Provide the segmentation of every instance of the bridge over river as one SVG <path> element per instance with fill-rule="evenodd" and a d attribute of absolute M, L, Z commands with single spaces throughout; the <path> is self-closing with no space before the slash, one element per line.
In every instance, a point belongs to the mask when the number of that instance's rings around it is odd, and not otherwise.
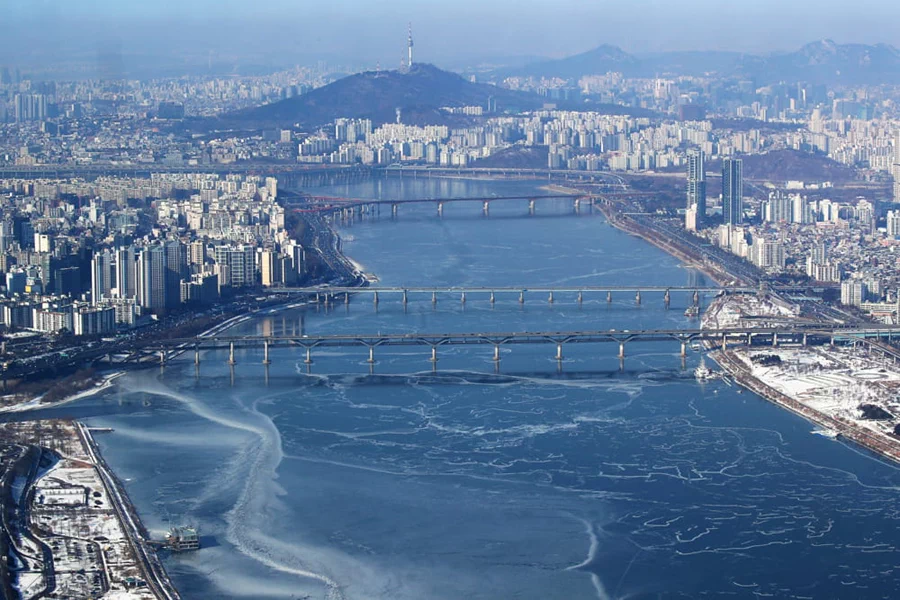
<path fill-rule="evenodd" d="M 437 363 L 440 347 L 463 346 L 486 346 L 492 348 L 494 362 L 500 362 L 500 347 L 515 345 L 555 345 L 556 360 L 563 361 L 563 347 L 572 344 L 618 344 L 618 357 L 624 361 L 627 343 L 670 343 L 679 348 L 681 357 L 686 356 L 689 345 L 698 344 L 726 348 L 736 345 L 759 346 L 777 346 L 784 343 L 801 344 L 833 344 L 888 339 L 900 335 L 900 326 L 826 327 L 820 324 L 761 328 L 618 330 L 614 329 L 590 331 L 419 333 L 267 336 L 255 335 L 238 336 L 214 335 L 192 338 L 151 341 L 132 351 L 122 362 L 156 360 L 163 364 L 181 353 L 194 351 L 194 361 L 199 364 L 202 350 L 228 350 L 228 363 L 237 364 L 235 350 L 253 348 L 262 350 L 261 363 L 271 363 L 270 348 L 291 348 L 304 352 L 306 364 L 312 364 L 314 350 L 329 348 L 359 348 L 366 352 L 368 362 L 375 363 L 377 349 L 395 347 L 422 347 L 430 349 L 430 362 Z"/>
<path fill-rule="evenodd" d="M 647 294 L 661 297 L 666 307 L 670 305 L 673 295 L 685 295 L 689 297 L 693 305 L 699 305 L 701 294 L 738 293 L 757 293 L 761 288 L 745 286 L 626 286 L 445 286 L 337 287 L 269 288 L 267 294 L 305 295 L 327 305 L 341 302 L 349 304 L 352 297 L 370 298 L 372 303 L 378 305 L 384 297 L 393 297 L 405 305 L 417 296 L 430 297 L 432 304 L 437 304 L 440 299 L 450 298 L 464 304 L 470 300 L 485 300 L 492 305 L 498 301 L 516 299 L 521 305 L 532 299 L 553 303 L 568 298 L 580 304 L 592 298 L 605 298 L 608 303 L 623 295 L 633 298 L 636 304 L 640 305 Z M 769 289 L 786 293 L 804 293 L 808 291 L 822 291 L 817 288 L 798 286 L 777 286 Z"/>

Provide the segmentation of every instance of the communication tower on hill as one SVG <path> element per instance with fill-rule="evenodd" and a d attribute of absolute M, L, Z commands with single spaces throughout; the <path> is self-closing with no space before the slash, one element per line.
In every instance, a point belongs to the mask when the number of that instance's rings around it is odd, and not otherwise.
<path fill-rule="evenodd" d="M 412 34 L 411 21 L 408 26 L 408 53 L 407 68 L 411 69 L 413 62 L 413 46 L 414 46 Z"/>

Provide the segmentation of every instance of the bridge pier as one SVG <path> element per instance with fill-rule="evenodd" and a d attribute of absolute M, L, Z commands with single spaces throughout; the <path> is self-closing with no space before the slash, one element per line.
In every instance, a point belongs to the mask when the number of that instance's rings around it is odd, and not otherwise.
<path fill-rule="evenodd" d="M 379 298 L 378 293 L 376 290 L 373 294 L 373 304 L 377 306 L 379 302 Z"/>
<path fill-rule="evenodd" d="M 700 299 L 699 294 L 699 292 L 695 290 L 693 294 L 693 303 L 695 306 L 699 306 Z"/>
<path fill-rule="evenodd" d="M 436 364 L 438 362 L 437 353 L 437 348 L 436 346 L 432 346 L 431 351 L 431 356 L 429 360 L 432 364 Z"/>
<path fill-rule="evenodd" d="M 583 292 L 579 291 L 577 297 L 577 303 L 580 305 L 584 304 L 583 303 Z"/>
<path fill-rule="evenodd" d="M 433 306 L 436 306 L 437 302 L 437 299 L 436 292 L 432 292 L 432 299 L 431 301 Z"/>
<path fill-rule="evenodd" d="M 640 291 L 638 291 L 636 292 L 635 301 L 637 305 L 641 305 L 641 295 Z"/>
<path fill-rule="evenodd" d="M 495 303 L 495 295 L 493 291 L 491 291 L 490 296 L 490 304 L 493 306 Z"/>
<path fill-rule="evenodd" d="M 611 291 L 607 293 L 607 304 L 612 303 L 612 295 Z"/>
<path fill-rule="evenodd" d="M 194 361 L 195 365 L 199 366 L 200 364 L 200 353 L 199 348 L 195 347 L 195 354 Z"/>
<path fill-rule="evenodd" d="M 804 333 L 802 339 L 802 346 L 807 346 L 808 339 L 806 333 Z"/>
<path fill-rule="evenodd" d="M 463 290 L 463 292 L 461 292 L 461 304 L 464 305 L 466 304 L 466 294 Z"/>
<path fill-rule="evenodd" d="M 727 338 L 726 334 L 723 334 L 722 337 L 722 348 L 723 350 L 727 350 L 728 346 L 727 345 Z"/>
<path fill-rule="evenodd" d="M 402 293 L 402 303 L 405 307 L 408 303 L 408 294 L 407 290 L 404 289 Z"/>
<path fill-rule="evenodd" d="M 484 200 L 483 205 L 483 213 L 485 216 L 489 216 L 489 202 Z"/>
<path fill-rule="evenodd" d="M 622 361 L 625 357 L 625 342 L 620 342 L 619 349 L 618 358 Z"/>
<path fill-rule="evenodd" d="M 346 293 L 344 296 L 344 303 L 345 305 L 349 305 L 350 301 L 350 293 Z"/>
<path fill-rule="evenodd" d="M 534 215 L 535 213 L 535 202 L 532 198 L 531 200 L 530 198 L 528 207 L 529 211 L 529 215 Z"/>
<path fill-rule="evenodd" d="M 443 202 L 439 202 L 437 206 L 437 213 L 440 218 L 443 214 L 443 206 L 444 208 Z"/>
<path fill-rule="evenodd" d="M 525 301 L 524 291 L 521 291 L 519 297 L 519 303 L 524 305 Z"/>
<path fill-rule="evenodd" d="M 555 358 L 558 362 L 563 360 L 562 347 L 562 343 L 558 343 L 557 346 L 557 352 Z"/>
<path fill-rule="evenodd" d="M 687 346 L 685 341 L 681 341 L 680 355 L 682 358 L 686 357 L 687 351 Z"/>
<path fill-rule="evenodd" d="M 269 343 L 267 339 L 264 343 L 264 353 L 263 364 L 266 365 L 272 364 L 271 363 L 269 356 Z"/>
<path fill-rule="evenodd" d="M 581 203 L 580 198 L 575 198 L 573 202 L 573 207 L 575 214 L 580 213 L 580 205 Z"/>
<path fill-rule="evenodd" d="M 398 204 L 394 203 L 392 203 L 392 217 L 397 217 L 398 213 Z"/>
<path fill-rule="evenodd" d="M 778 345 L 778 335 L 777 333 L 773 333 L 772 345 L 773 347 L 777 347 Z"/>
<path fill-rule="evenodd" d="M 229 355 L 228 364 L 231 365 L 235 365 L 236 363 L 235 357 L 234 354 L 234 344 L 232 341 L 229 346 Z"/>
<path fill-rule="evenodd" d="M 500 346 L 495 344 L 494 348 L 493 359 L 492 359 L 494 363 L 500 362 L 501 359 L 500 354 Z"/>
<path fill-rule="evenodd" d="M 306 356 L 304 362 L 305 364 L 309 365 L 313 364 L 313 361 L 311 357 L 311 348 L 307 346 L 306 351 Z"/>
<path fill-rule="evenodd" d="M 374 346 L 369 346 L 369 351 L 368 356 L 367 363 L 371 364 L 375 364 L 374 351 Z"/>
<path fill-rule="evenodd" d="M 165 350 L 161 350 L 159 353 L 160 361 L 160 365 L 163 366 L 166 364 L 166 354 Z"/>
<path fill-rule="evenodd" d="M 550 291 L 549 294 L 548 303 L 553 304 L 554 302 L 554 296 L 552 291 Z"/>
<path fill-rule="evenodd" d="M 670 290 L 668 289 L 667 288 L 664 297 L 664 305 L 667 310 L 670 306 L 671 297 L 670 294 Z"/>

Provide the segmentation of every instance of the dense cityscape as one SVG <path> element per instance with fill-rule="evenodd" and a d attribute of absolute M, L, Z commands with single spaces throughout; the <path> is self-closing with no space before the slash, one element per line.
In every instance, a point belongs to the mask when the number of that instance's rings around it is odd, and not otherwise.
<path fill-rule="evenodd" d="M 566 58 L 502 57 L 447 69 L 419 60 L 409 23 L 399 70 L 383 68 L 373 56 L 264 66 L 193 64 L 179 76 L 84 76 L 91 64 L 36 65 L 20 55 L 0 63 L 0 503 L 0 600 L 49 598 L 172 599 L 196 597 L 355 598 L 640 597 L 740 594 L 801 597 L 892 597 L 897 542 L 891 526 L 895 463 L 900 460 L 900 118 L 900 49 L 823 41 L 781 52 L 681 51 L 630 54 L 609 44 Z M 769 572 L 793 559 L 819 579 L 814 586 Z M 847 557 L 859 547 L 886 555 L 858 565 Z M 556 349 L 539 361 L 521 346 Z"/>

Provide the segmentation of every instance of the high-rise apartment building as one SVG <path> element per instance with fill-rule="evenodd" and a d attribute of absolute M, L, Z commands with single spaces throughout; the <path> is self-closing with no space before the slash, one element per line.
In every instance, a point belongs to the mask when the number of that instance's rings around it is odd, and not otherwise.
<path fill-rule="evenodd" d="M 115 286 L 115 272 L 114 268 L 115 256 L 112 252 L 105 250 L 104 251 L 95 253 L 91 262 L 91 302 L 96 305 L 105 298 L 110 298 L 112 290 Z"/>
<path fill-rule="evenodd" d="M 164 311 L 166 307 L 166 301 L 167 265 L 165 247 L 157 245 L 143 248 L 137 256 L 136 279 L 137 303 L 143 310 L 151 312 Z"/>
<path fill-rule="evenodd" d="M 166 307 L 169 308 L 177 307 L 181 302 L 180 285 L 182 281 L 188 278 L 187 255 L 187 248 L 183 243 L 177 240 L 170 240 L 164 244 L 166 259 Z"/>
<path fill-rule="evenodd" d="M 127 247 L 116 250 L 115 265 L 115 275 L 116 297 L 122 299 L 134 299 L 136 296 L 136 270 L 135 253 L 133 247 Z"/>
<path fill-rule="evenodd" d="M 692 150 L 688 152 L 687 161 L 687 208 L 696 207 L 696 225 L 697 229 L 701 229 L 705 220 L 706 212 L 706 189 L 705 158 L 703 150 Z"/>
<path fill-rule="evenodd" d="M 886 219 L 887 232 L 890 237 L 896 237 L 900 236 L 900 211 L 888 211 Z"/>
<path fill-rule="evenodd" d="M 229 285 L 233 287 L 253 286 L 256 282 L 256 249 L 249 245 L 240 245 L 238 246 L 215 246 L 214 251 L 215 261 L 219 267 L 227 267 L 227 271 L 220 272 L 220 285 Z"/>
<path fill-rule="evenodd" d="M 723 188 L 722 198 L 723 204 L 724 225 L 735 225 L 740 224 L 743 220 L 743 200 L 742 159 L 726 158 L 723 162 L 722 174 Z"/>

